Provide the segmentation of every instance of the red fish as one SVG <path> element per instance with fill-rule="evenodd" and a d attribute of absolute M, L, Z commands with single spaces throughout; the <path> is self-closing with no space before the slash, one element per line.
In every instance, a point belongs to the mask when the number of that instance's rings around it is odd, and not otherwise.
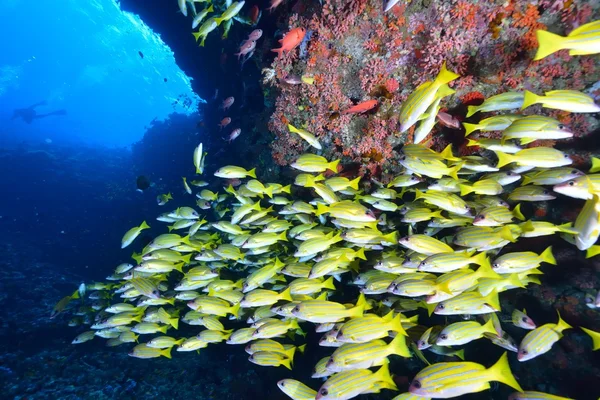
<path fill-rule="evenodd" d="M 289 52 L 299 46 L 303 39 L 307 31 L 301 27 L 299 28 L 294 28 L 283 37 L 284 38 L 279 40 L 281 47 L 276 49 L 272 49 L 272 51 L 277 53 L 280 57 L 285 51 Z"/>
<path fill-rule="evenodd" d="M 251 32 L 247 40 L 256 41 L 262 37 L 263 31 L 260 29 L 255 29 L 255 30 Z"/>
<path fill-rule="evenodd" d="M 249 52 L 250 54 L 254 50 L 256 46 L 256 42 L 253 40 L 247 40 L 242 43 L 242 44 L 239 52 L 234 54 L 234 55 L 238 56 L 238 61 L 241 55 L 246 56 Z"/>
<path fill-rule="evenodd" d="M 223 102 L 221 108 L 224 110 L 226 110 L 230 108 L 233 104 L 235 100 L 234 97 L 227 97 Z"/>
<path fill-rule="evenodd" d="M 251 9 L 249 15 L 250 20 L 252 23 L 252 25 L 256 25 L 260 19 L 261 13 L 260 8 L 259 10 L 258 6 L 254 5 Z"/>
<path fill-rule="evenodd" d="M 459 129 L 461 128 L 461 124 L 459 120 L 453 116 L 447 113 L 443 112 L 438 112 L 437 117 L 441 124 L 447 127 L 455 129 Z"/>
<path fill-rule="evenodd" d="M 238 128 L 233 131 L 232 131 L 227 140 L 228 140 L 229 144 L 230 143 L 236 139 L 236 138 L 240 136 L 241 132 L 241 130 L 242 129 Z"/>
<path fill-rule="evenodd" d="M 218 125 L 219 126 L 221 130 L 222 129 L 231 123 L 231 118 L 229 117 L 224 117 Z"/>
<path fill-rule="evenodd" d="M 271 0 L 271 4 L 268 10 L 272 13 L 274 9 L 278 7 L 283 1 L 284 0 Z"/>
<path fill-rule="evenodd" d="M 353 114 L 362 113 L 370 110 L 377 106 L 378 102 L 377 100 L 370 100 L 363 102 L 351 107 L 348 109 L 342 112 L 342 114 Z"/>

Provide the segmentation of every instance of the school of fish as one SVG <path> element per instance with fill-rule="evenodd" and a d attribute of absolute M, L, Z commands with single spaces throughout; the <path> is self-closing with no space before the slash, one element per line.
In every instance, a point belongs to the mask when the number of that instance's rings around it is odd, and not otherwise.
<path fill-rule="evenodd" d="M 589 95 L 574 90 L 558 90 L 539 95 L 528 91 L 500 93 L 469 109 L 468 114 L 508 111 L 486 117 L 476 124 L 463 123 L 470 146 L 479 146 L 481 156 L 455 156 L 450 145 L 439 153 L 422 143 L 433 127 L 441 100 L 454 92 L 447 84 L 459 77 L 442 65 L 438 77 L 419 86 L 403 104 L 399 114 L 402 132 L 417 124 L 414 143 L 403 145 L 399 161 L 405 170 L 386 186 L 379 185 L 366 194 L 360 179 L 338 176 L 339 162 L 306 152 L 290 165 L 296 172 L 293 184 L 259 181 L 256 170 L 229 165 L 216 170 L 212 187 L 223 187 L 222 192 L 205 189 L 212 184 L 201 180 L 183 181 L 184 189 L 198 207 L 182 206 L 159 215 L 153 229 L 163 231 L 129 261 L 117 266 L 107 283 L 87 283 L 55 305 L 52 318 L 74 304 L 74 299 L 86 299 L 81 307 L 70 307 L 76 317 L 69 324 L 91 326 L 72 341 L 77 345 L 101 336 L 108 346 L 127 345 L 131 356 L 142 359 L 172 356 L 171 351 L 194 352 L 219 342 L 243 346 L 250 362 L 263 366 L 293 368 L 294 358 L 317 344 L 301 342 L 308 329 L 323 334 L 318 344 L 333 349 L 313 367 L 313 383 L 284 378 L 276 385 L 293 400 L 350 399 L 362 394 L 399 390 L 388 360 L 417 356 L 425 366 L 411 381 L 408 391 L 394 398 L 411 400 L 449 398 L 490 389 L 492 381 L 508 385 L 516 391 L 510 399 L 566 399 L 557 395 L 523 390 L 512 373 L 508 361 L 525 362 L 549 352 L 571 326 L 557 314 L 556 320 L 537 325 L 524 310 L 512 309 L 510 322 L 500 319 L 502 292 L 543 284 L 543 268 L 557 264 L 551 246 L 539 254 L 530 251 L 506 252 L 503 247 L 524 238 L 559 235 L 590 257 L 600 253 L 600 173 L 600 160 L 594 158 L 588 174 L 569 166 L 573 162 L 564 152 L 548 147 L 521 147 L 540 139 L 568 139 L 574 134 L 558 121 L 544 115 L 522 115 L 517 112 L 534 104 L 570 112 L 600 112 L 600 108 Z M 537 60 L 560 49 L 570 49 L 571 56 L 600 53 L 599 20 L 579 27 L 565 38 L 541 31 Z M 556 225 L 521 213 L 522 202 L 551 201 L 560 195 L 578 199 L 583 206 L 574 222 Z M 464 345 L 476 340 L 488 340 L 506 350 L 497 361 L 486 365 L 465 361 Z M 204 41 L 211 30 L 237 16 L 244 1 L 232 3 L 221 16 L 208 18 L 197 34 Z M 120 248 L 129 248 L 149 225 L 145 221 L 124 234 Z M 290 132 L 298 135 L 317 151 L 323 148 L 318 139 L 305 129 L 289 125 Z M 203 175 L 206 156 L 201 143 L 192 153 L 196 175 Z M 196 14 L 194 2 L 179 0 L 183 15 L 192 7 L 196 28 L 213 8 Z M 447 316 L 447 326 L 425 326 L 418 318 L 428 314 Z M 518 344 L 502 329 L 505 322 L 528 331 Z M 177 333 L 182 323 L 199 328 L 197 335 L 184 337 Z M 502 139 L 473 138 L 472 133 L 502 131 Z M 428 363 L 424 351 L 450 358 L 448 362 Z M 302 27 L 277 52 L 296 47 Z M 593 350 L 600 348 L 600 333 L 581 327 L 593 340 Z M 173 198 L 170 193 L 157 196 L 158 205 L 165 206 Z M 351 114 L 370 110 L 377 102 L 347 111 Z M 600 307 L 600 295 L 589 303 L 590 308 Z M 350 302 L 348 293 L 357 293 Z M 397 2 L 389 1 L 386 10 Z"/>

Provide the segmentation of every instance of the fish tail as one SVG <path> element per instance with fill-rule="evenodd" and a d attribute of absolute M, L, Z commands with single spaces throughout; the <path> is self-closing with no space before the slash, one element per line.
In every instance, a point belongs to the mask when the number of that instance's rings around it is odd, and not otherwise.
<path fill-rule="evenodd" d="M 540 96 L 539 96 L 532 92 L 527 90 L 525 90 L 524 95 L 524 101 L 522 106 L 521 109 L 522 110 L 530 106 L 539 102 Z"/>
<path fill-rule="evenodd" d="M 536 36 L 539 44 L 538 49 L 534 58 L 534 61 L 538 61 L 562 49 L 563 49 L 564 41 L 565 38 L 561 36 L 547 31 L 541 30 L 536 30 Z"/>
<path fill-rule="evenodd" d="M 419 199 L 425 197 L 423 196 L 424 194 L 419 189 L 415 189 L 415 201 Z"/>
<path fill-rule="evenodd" d="M 293 125 L 289 124 L 287 126 L 290 132 L 297 133 L 298 133 L 297 127 L 296 129 Z"/>
<path fill-rule="evenodd" d="M 476 255 L 471 258 L 470 262 L 474 263 L 480 266 L 487 264 L 489 265 L 489 259 L 486 252 L 482 252 Z"/>
<path fill-rule="evenodd" d="M 600 246 L 596 245 L 594 245 L 592 246 L 586 250 L 586 258 L 591 258 L 599 254 L 600 254 Z"/>
<path fill-rule="evenodd" d="M 572 329 L 572 326 L 562 319 L 558 310 L 557 311 L 558 317 L 558 321 L 555 328 L 556 331 L 561 332 L 567 329 Z"/>
<path fill-rule="evenodd" d="M 514 217 L 522 221 L 526 220 L 525 219 L 525 218 L 521 212 L 520 208 L 521 204 L 517 204 L 513 210 L 513 213 Z"/>
<path fill-rule="evenodd" d="M 480 265 L 480 266 L 476 272 L 478 279 L 485 278 L 499 279 L 502 277 L 492 269 L 490 264 L 489 262 L 485 262 Z M 481 253 L 484 254 L 486 253 Z"/>
<path fill-rule="evenodd" d="M 214 10 L 214 8 L 212 4 L 210 6 L 206 11 L 209 12 L 213 12 Z"/>
<path fill-rule="evenodd" d="M 441 86 L 441 85 L 446 84 L 460 77 L 460 75 L 448 70 L 446 67 L 446 63 L 445 60 L 438 75 L 435 80 L 437 84 Z"/>
<path fill-rule="evenodd" d="M 187 254 L 189 255 L 184 256 L 181 258 L 183 263 L 188 264 L 189 264 L 191 259 L 192 253 Z"/>
<path fill-rule="evenodd" d="M 411 358 L 412 355 L 407 345 L 405 336 L 401 335 L 396 335 L 396 336 L 389 345 L 390 353 L 398 355 L 407 358 Z"/>
<path fill-rule="evenodd" d="M 278 240 L 285 241 L 287 242 L 288 241 L 287 238 L 287 234 L 286 236 L 287 231 L 283 231 L 278 237 Z"/>
<path fill-rule="evenodd" d="M 338 171 L 337 168 L 340 161 L 339 159 L 337 160 L 335 160 L 329 163 L 328 162 L 327 169 L 328 169 L 335 173 L 339 172 Z"/>
<path fill-rule="evenodd" d="M 72 300 L 77 299 L 81 298 L 80 297 L 79 290 L 78 288 L 70 297 Z"/>
<path fill-rule="evenodd" d="M 591 170 L 590 168 L 589 173 L 594 173 L 600 171 L 600 159 L 593 156 L 591 161 L 592 163 Z"/>
<path fill-rule="evenodd" d="M 397 336 L 407 336 L 406 330 L 404 328 L 401 323 L 402 314 L 398 313 L 391 321 L 390 326 L 390 330 L 397 332 L 399 335 Z"/>
<path fill-rule="evenodd" d="M 390 389 L 395 390 L 397 391 L 398 389 L 395 382 L 390 374 L 389 367 L 389 362 L 386 360 L 382 366 L 378 371 L 374 373 L 374 381 L 381 382 L 383 382 L 382 381 L 387 383 L 391 386 Z"/>
<path fill-rule="evenodd" d="M 293 347 L 292 347 L 288 350 L 284 351 L 284 353 L 287 357 L 287 358 L 293 362 L 293 358 L 295 354 L 297 348 L 295 346 Z"/>
<path fill-rule="evenodd" d="M 325 281 L 324 282 L 322 287 L 325 289 L 335 290 L 335 287 L 333 281 L 333 276 L 331 276 Z"/>
<path fill-rule="evenodd" d="M 511 163 L 515 161 L 514 157 L 508 154 L 498 151 L 495 152 L 498 158 L 497 168 L 500 168 Z"/>
<path fill-rule="evenodd" d="M 524 175 L 523 177 L 523 181 L 521 185 L 522 186 L 528 185 L 532 183 L 533 182 L 533 178 L 532 176 Z"/>
<path fill-rule="evenodd" d="M 143 221 L 139 228 L 142 229 L 147 229 L 151 227 L 145 222 L 147 221 Z"/>
<path fill-rule="evenodd" d="M 468 141 L 466 146 L 469 147 L 475 146 L 479 146 L 479 142 L 475 141 L 477 140 L 467 139 Z"/>
<path fill-rule="evenodd" d="M 306 348 L 306 344 L 302 344 L 304 345 L 301 345 L 297 347 L 297 351 L 302 354 L 304 354 L 305 348 Z"/>
<path fill-rule="evenodd" d="M 265 188 L 265 193 L 270 197 L 268 198 L 273 198 L 273 188 L 274 190 L 273 186 L 270 186 Z"/>
<path fill-rule="evenodd" d="M 365 255 L 365 251 L 364 248 L 361 247 L 358 251 L 355 252 L 355 257 L 366 261 L 367 259 Z"/>
<path fill-rule="evenodd" d="M 281 192 L 288 193 L 286 194 L 291 194 L 291 185 L 287 185 L 281 188 Z"/>
<path fill-rule="evenodd" d="M 319 216 L 325 213 L 327 213 L 329 212 L 329 208 L 326 206 L 320 203 L 317 204 L 317 209 L 315 213 L 316 216 Z"/>
<path fill-rule="evenodd" d="M 573 234 L 577 234 L 578 232 L 577 230 L 573 229 L 572 224 L 573 223 L 566 223 L 564 224 L 558 225 L 557 227 L 560 232 Z"/>
<path fill-rule="evenodd" d="M 170 353 L 172 348 L 170 347 L 160 351 L 160 355 L 164 356 L 165 357 L 170 359 L 172 358 Z"/>
<path fill-rule="evenodd" d="M 279 298 L 281 300 L 293 301 L 292 297 L 291 296 L 291 288 L 289 287 L 284 290 L 284 291 L 280 293 Z"/>
<path fill-rule="evenodd" d="M 397 231 L 394 231 L 386 235 L 383 235 L 382 237 L 386 242 L 397 243 Z"/>
<path fill-rule="evenodd" d="M 553 255 L 552 250 L 552 246 L 550 246 L 544 250 L 540 255 L 540 258 L 545 262 L 554 265 L 558 264 L 557 263 L 555 258 Z"/>
<path fill-rule="evenodd" d="M 184 262 L 180 262 L 180 263 L 173 264 L 174 269 L 182 273 L 183 273 L 182 269 L 184 264 Z"/>
<path fill-rule="evenodd" d="M 600 335 L 596 332 L 586 328 L 582 327 L 580 327 L 584 332 L 590 336 L 593 342 L 593 350 L 598 350 L 600 347 Z"/>
<path fill-rule="evenodd" d="M 457 358 L 461 359 L 463 362 L 465 358 L 464 353 L 464 349 L 462 349 L 454 353 L 454 356 L 459 357 Z"/>
<path fill-rule="evenodd" d="M 287 369 L 292 370 L 292 368 L 291 364 L 292 360 L 288 358 L 281 360 L 281 365 L 285 366 Z"/>
<path fill-rule="evenodd" d="M 462 124 L 465 129 L 465 137 L 469 136 L 474 131 L 479 129 L 479 125 L 477 124 L 464 123 Z M 470 140 L 468 146 L 471 146 L 471 142 Z"/>
<path fill-rule="evenodd" d="M 248 176 L 252 177 L 256 179 L 256 168 L 253 168 L 249 171 L 247 171 L 247 176 Z"/>
<path fill-rule="evenodd" d="M 179 318 L 175 317 L 176 318 L 171 318 L 169 319 L 169 323 L 174 329 L 178 330 L 178 328 Z"/>
<path fill-rule="evenodd" d="M 432 304 L 426 303 L 424 305 L 427 311 L 429 316 L 431 316 L 435 310 L 435 309 L 437 305 L 436 303 L 430 303 Z"/>
<path fill-rule="evenodd" d="M 462 167 L 463 163 L 460 163 L 449 169 L 446 175 L 447 175 L 455 179 L 455 180 L 459 180 L 458 175 L 458 173 Z"/>
<path fill-rule="evenodd" d="M 228 330 L 221 331 L 223 332 L 223 336 L 224 340 L 225 340 L 229 339 L 232 334 L 234 330 L 232 329 Z"/>
<path fill-rule="evenodd" d="M 239 318 L 240 303 L 238 303 L 236 304 L 230 308 L 230 313 L 236 317 L 236 319 Z"/>
<path fill-rule="evenodd" d="M 224 19 L 222 18 L 214 18 L 215 23 L 216 21 L 217 26 L 218 26 L 222 23 Z"/>
<path fill-rule="evenodd" d="M 531 220 L 519 225 L 519 228 L 520 226 L 522 232 L 531 232 L 535 230 L 535 228 Z"/>
<path fill-rule="evenodd" d="M 516 273 L 510 275 L 508 280 L 510 284 L 516 287 L 525 288 L 526 286 L 519 278 L 518 274 Z"/>
<path fill-rule="evenodd" d="M 465 196 L 473 192 L 476 189 L 473 189 L 473 187 L 462 184 L 459 184 L 460 192 L 460 194 L 461 196 Z"/>
<path fill-rule="evenodd" d="M 453 157 L 452 148 L 452 144 L 450 143 L 444 148 L 440 154 L 445 160 L 453 161 L 457 161 L 461 159 L 454 156 Z"/>
<path fill-rule="evenodd" d="M 482 333 L 490 333 L 494 335 L 497 335 L 497 332 L 494 325 L 494 320 L 493 318 L 489 318 L 487 322 L 483 325 L 482 326 Z M 491 314 L 494 315 L 496 314 Z"/>
<path fill-rule="evenodd" d="M 166 198 L 168 200 L 172 200 L 173 198 L 170 192 L 166 195 L 165 199 Z"/>
<path fill-rule="evenodd" d="M 466 115 L 466 118 L 468 118 L 470 117 L 479 111 L 479 106 L 468 106 L 468 111 Z"/>
<path fill-rule="evenodd" d="M 507 353 L 505 351 L 498 361 L 491 367 L 486 371 L 490 380 L 501 382 L 506 384 L 519 392 L 524 392 L 516 380 L 510 369 L 508 361 Z"/>
<path fill-rule="evenodd" d="M 486 303 L 496 310 L 496 311 L 500 311 L 501 310 L 500 301 L 499 303 L 498 291 L 494 290 L 486 296 L 484 297 L 486 301 Z"/>
<path fill-rule="evenodd" d="M 359 177 L 355 178 L 357 179 L 352 180 L 349 182 L 349 186 L 355 190 L 357 190 L 359 189 L 359 185 L 358 187 L 361 178 Z"/>

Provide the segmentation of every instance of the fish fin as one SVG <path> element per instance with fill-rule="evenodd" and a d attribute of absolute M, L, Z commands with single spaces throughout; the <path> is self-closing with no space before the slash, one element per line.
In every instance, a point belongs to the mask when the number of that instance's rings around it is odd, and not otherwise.
<path fill-rule="evenodd" d="M 441 86 L 441 85 L 446 84 L 460 77 L 460 75 L 448 70 L 446 67 L 446 63 L 445 60 L 443 64 L 440 71 L 435 79 L 436 83 Z"/>
<path fill-rule="evenodd" d="M 240 303 L 238 303 L 236 304 L 230 308 L 230 313 L 236 317 L 236 319 L 239 318 Z"/>
<path fill-rule="evenodd" d="M 559 332 L 561 332 L 567 329 L 572 329 L 572 326 L 562 319 L 558 310 L 557 311 L 558 317 L 558 321 L 554 329 L 555 330 Z"/>
<path fill-rule="evenodd" d="M 465 137 L 469 136 L 472 133 L 480 128 L 478 124 L 462 123 L 462 124 L 465 129 Z M 472 146 L 471 141 L 468 142 L 470 143 L 466 146 Z"/>
<path fill-rule="evenodd" d="M 415 201 L 423 197 L 424 197 L 424 193 L 418 189 L 415 189 Z"/>
<path fill-rule="evenodd" d="M 432 315 L 434 311 L 437 306 L 437 304 L 435 303 L 430 303 L 432 304 L 427 303 L 426 302 L 425 307 L 427 310 L 429 316 L 431 316 Z"/>
<path fill-rule="evenodd" d="M 251 177 L 256 179 L 256 168 L 253 168 L 249 171 L 247 171 L 247 175 Z"/>
<path fill-rule="evenodd" d="M 291 185 L 287 185 L 281 188 L 281 192 L 282 192 L 286 193 L 291 194 Z"/>
<path fill-rule="evenodd" d="M 600 333 L 594 331 L 583 327 L 580 327 L 584 332 L 590 336 L 593 342 L 593 349 L 594 351 L 600 349 Z"/>
<path fill-rule="evenodd" d="M 497 335 L 497 331 L 496 331 L 493 318 L 489 318 L 485 324 L 483 325 L 482 326 L 482 333 L 486 333 L 484 332 L 490 333 L 494 335 Z M 491 314 L 494 315 L 496 314 Z"/>
<path fill-rule="evenodd" d="M 333 282 L 333 276 L 332 276 L 327 279 L 327 280 L 323 282 L 322 288 L 327 289 L 334 290 L 336 289 Z"/>
<path fill-rule="evenodd" d="M 359 186 L 358 187 L 361 178 L 360 176 L 355 179 L 350 181 L 349 184 L 349 186 L 355 190 L 358 190 Z"/>
<path fill-rule="evenodd" d="M 280 293 L 279 298 L 281 300 L 293 301 L 292 297 L 291 296 L 291 288 L 289 287 L 284 290 L 284 291 Z"/>
<path fill-rule="evenodd" d="M 552 253 L 552 246 L 550 246 L 544 250 L 540 255 L 540 258 L 545 262 L 553 265 L 557 265 L 556 259 L 555 258 Z"/>
<path fill-rule="evenodd" d="M 539 139 L 536 138 L 524 138 L 520 139 L 520 145 L 526 145 L 530 143 L 534 142 Z"/>
<path fill-rule="evenodd" d="M 490 264 L 489 262 L 485 262 L 480 265 L 480 266 L 476 272 L 478 279 L 484 278 L 501 279 L 502 277 L 492 269 Z M 486 253 L 481 253 L 484 254 Z"/>
<path fill-rule="evenodd" d="M 366 261 L 367 259 L 365 255 L 365 251 L 364 248 L 361 247 L 358 251 L 355 252 L 355 257 Z"/>
<path fill-rule="evenodd" d="M 147 221 L 143 221 L 139 228 L 140 230 L 145 229 L 147 229 L 151 227 L 145 222 Z"/>
<path fill-rule="evenodd" d="M 298 132 L 297 127 L 296 129 L 293 125 L 289 124 L 287 126 L 290 132 L 296 133 Z"/>
<path fill-rule="evenodd" d="M 504 383 L 516 390 L 520 392 L 524 392 L 516 380 L 511 371 L 508 360 L 507 352 L 504 352 L 500 358 L 493 366 L 486 370 L 486 372 L 490 380 L 492 380 Z"/>
<path fill-rule="evenodd" d="M 522 110 L 530 106 L 539 102 L 539 98 L 541 97 L 532 92 L 527 90 L 525 90 L 524 95 L 524 101 L 522 106 L 521 109 Z"/>
<path fill-rule="evenodd" d="M 400 312 L 390 321 L 390 330 L 397 332 L 399 335 L 406 336 L 408 335 L 405 330 L 401 323 L 401 320 L 403 316 Z"/>
<path fill-rule="evenodd" d="M 532 221 L 530 221 L 532 220 L 528 221 L 519 225 L 520 228 L 522 232 L 531 232 L 535 230 L 535 228 Z"/>
<path fill-rule="evenodd" d="M 453 156 L 452 149 L 452 144 L 450 143 L 444 148 L 440 154 L 445 160 L 454 161 L 460 161 L 460 158 Z"/>
<path fill-rule="evenodd" d="M 79 289 L 78 289 L 70 296 L 69 296 L 72 300 L 74 299 L 78 299 L 80 298 Z"/>
<path fill-rule="evenodd" d="M 572 229 L 572 223 L 567 223 L 559 225 L 557 227 L 560 232 L 573 234 L 577 234 L 579 232 L 574 229 Z"/>
<path fill-rule="evenodd" d="M 591 247 L 586 250 L 586 258 L 591 258 L 599 254 L 600 254 L 600 246 L 598 245 L 592 245 Z"/>
<path fill-rule="evenodd" d="M 460 163 L 456 165 L 448 170 L 446 174 L 447 175 L 455 179 L 455 180 L 459 180 L 458 175 L 458 173 L 462 167 L 463 163 Z"/>
<path fill-rule="evenodd" d="M 443 218 L 442 211 L 443 210 L 438 210 L 436 211 L 431 214 L 431 218 L 433 219 L 434 218 L 441 218 L 439 219 Z"/>
<path fill-rule="evenodd" d="M 466 115 L 466 118 L 468 118 L 470 117 L 479 111 L 479 106 L 468 106 L 468 111 Z"/>
<path fill-rule="evenodd" d="M 517 204 L 513 210 L 513 213 L 514 217 L 522 221 L 526 220 L 525 219 L 525 218 L 521 212 L 520 208 L 521 204 Z"/>
<path fill-rule="evenodd" d="M 515 161 L 514 157 L 513 156 L 499 151 L 495 151 L 495 153 L 498 158 L 497 168 L 500 168 L 511 163 Z"/>
<path fill-rule="evenodd" d="M 536 61 L 540 60 L 562 49 L 563 47 L 564 38 L 562 36 L 543 30 L 537 30 L 536 33 L 537 40 L 539 44 L 536 54 L 533 60 Z"/>
<path fill-rule="evenodd" d="M 411 358 L 412 355 L 407 345 L 405 336 L 401 335 L 396 335 L 396 337 L 390 342 L 389 347 L 391 351 L 391 354 L 395 354 L 407 358 Z"/>
<path fill-rule="evenodd" d="M 177 318 L 171 318 L 169 319 L 169 323 L 174 329 L 178 330 L 178 328 L 179 318 L 175 317 Z"/>
<path fill-rule="evenodd" d="M 287 242 L 288 241 L 287 236 L 287 231 L 283 231 L 278 237 L 278 240 L 285 241 Z"/>
<path fill-rule="evenodd" d="M 456 93 L 456 90 L 453 89 L 448 86 L 448 84 L 443 84 L 438 90 L 438 92 L 436 94 L 436 98 L 441 98 L 446 97 L 455 93 Z M 437 113 L 434 109 L 435 114 L 437 114 Z"/>
<path fill-rule="evenodd" d="M 599 171 L 600 171 L 600 159 L 593 156 L 591 161 L 592 163 L 591 169 L 590 167 L 589 173 L 595 173 Z"/>
<path fill-rule="evenodd" d="M 284 352 L 284 353 L 287 357 L 289 360 L 293 361 L 293 358 L 295 354 L 297 348 L 295 346 L 285 351 Z"/>
<path fill-rule="evenodd" d="M 529 175 L 524 175 L 523 177 L 523 181 L 521 185 L 522 186 L 524 186 L 532 183 L 533 181 L 533 177 L 527 176 Z"/>
<path fill-rule="evenodd" d="M 378 371 L 373 374 L 373 382 L 384 382 L 390 385 L 392 390 L 398 390 L 396 385 L 390 373 L 389 368 L 389 362 L 386 360 Z"/>
<path fill-rule="evenodd" d="M 339 159 L 337 160 L 335 160 L 327 164 L 327 169 L 331 170 L 332 172 L 336 173 L 338 172 L 337 168 L 340 161 Z"/>
<path fill-rule="evenodd" d="M 164 356 L 165 357 L 170 359 L 172 358 L 170 353 L 172 348 L 170 347 L 160 351 L 160 355 Z"/>
<path fill-rule="evenodd" d="M 382 238 L 385 242 L 389 242 L 397 244 L 397 231 L 394 231 L 386 235 L 383 235 Z"/>
<path fill-rule="evenodd" d="M 472 257 L 471 256 L 470 262 L 474 263 L 480 266 L 484 265 L 485 264 L 490 265 L 489 259 L 486 252 L 482 252 L 478 254 Z"/>
<path fill-rule="evenodd" d="M 459 187 L 461 191 L 460 194 L 461 196 L 465 196 L 473 192 L 476 189 L 472 189 L 474 188 L 463 184 L 459 184 Z"/>
<path fill-rule="evenodd" d="M 478 146 L 479 146 L 479 142 L 475 141 L 477 140 L 467 139 L 468 140 L 467 147 Z"/>
<path fill-rule="evenodd" d="M 523 288 L 527 287 L 526 286 L 519 278 L 518 274 L 514 273 L 509 276 L 508 280 L 510 284 L 516 287 Z"/>
<path fill-rule="evenodd" d="M 273 191 L 274 187 L 272 186 L 268 186 L 270 187 L 265 187 L 265 193 L 270 197 L 268 198 L 273 198 Z"/>
<path fill-rule="evenodd" d="M 291 359 L 287 358 L 281 361 L 281 365 L 282 365 L 289 369 L 290 370 L 292 370 L 291 363 Z"/>
<path fill-rule="evenodd" d="M 486 301 L 486 304 L 490 305 L 493 308 L 497 311 L 501 311 L 501 308 L 499 300 L 498 293 L 496 290 L 491 291 L 488 295 L 484 297 Z"/>
<path fill-rule="evenodd" d="M 317 209 L 315 213 L 316 216 L 319 216 L 325 213 L 327 213 L 329 212 L 329 208 L 321 203 L 318 203 L 317 205 Z"/>

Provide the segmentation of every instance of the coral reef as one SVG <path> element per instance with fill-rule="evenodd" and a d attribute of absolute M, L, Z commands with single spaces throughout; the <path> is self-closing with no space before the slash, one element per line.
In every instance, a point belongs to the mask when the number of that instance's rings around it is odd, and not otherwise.
<path fill-rule="evenodd" d="M 387 13 L 383 15 L 380 0 L 324 0 L 322 10 L 313 3 L 301 14 L 292 14 L 281 29 L 304 27 L 313 31 L 306 58 L 300 58 L 295 51 L 273 61 L 272 68 L 276 74 L 277 96 L 269 127 L 276 137 L 272 145 L 273 160 L 282 166 L 288 164 L 305 149 L 305 144 L 286 130 L 288 121 L 313 133 L 326 145 L 324 155 L 331 158 L 342 158 L 344 163 L 356 162 L 362 165 L 361 171 L 379 178 L 381 174 L 396 170 L 393 148 L 412 139 L 412 131 L 399 135 L 397 116 L 401 104 L 418 85 L 434 77 L 443 61 L 462 76 L 451 85 L 457 93 L 443 104 L 446 110 L 460 120 L 465 120 L 466 105 L 479 104 L 483 98 L 505 91 L 529 90 L 538 93 L 553 89 L 587 90 L 596 82 L 600 68 L 596 58 L 570 57 L 565 50 L 539 61 L 531 61 L 537 45 L 536 29 L 548 29 L 561 35 L 584 23 L 598 18 L 600 11 L 598 2 L 578 1 L 540 1 L 532 3 L 511 0 L 482 2 L 471 0 L 424 1 L 400 2 Z M 592 116 L 543 111 L 569 125 L 580 138 L 597 128 L 599 122 Z M 438 125 L 430 136 L 433 147 L 439 150 L 451 140 L 464 155 L 469 153 L 461 133 Z M 339 113 L 353 104 L 377 98 L 379 104 L 377 108 L 363 114 L 345 115 Z M 314 85 L 289 85 L 282 80 L 289 74 L 314 76 Z M 476 122 L 482 117 L 475 114 L 467 122 Z M 534 107 L 524 113 L 540 112 L 540 108 Z"/>

